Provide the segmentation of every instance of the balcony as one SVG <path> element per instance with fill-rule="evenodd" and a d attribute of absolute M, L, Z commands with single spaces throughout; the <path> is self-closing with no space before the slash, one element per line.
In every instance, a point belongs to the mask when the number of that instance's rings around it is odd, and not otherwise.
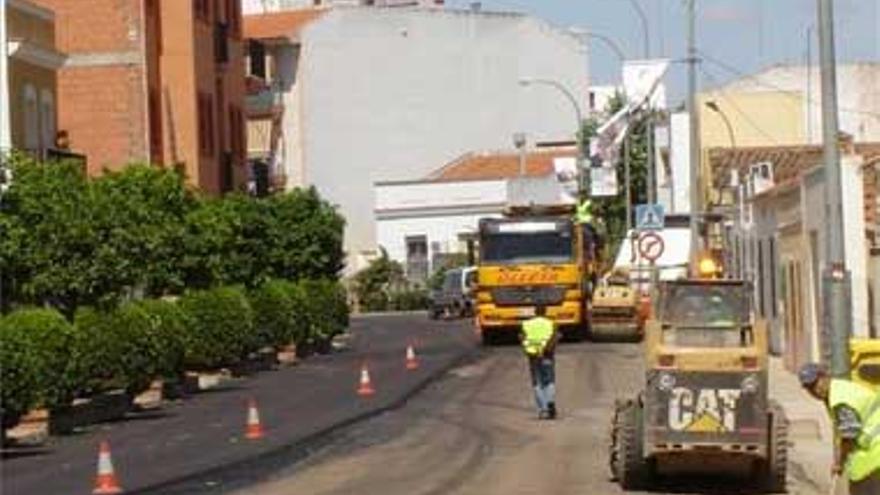
<path fill-rule="evenodd" d="M 215 62 L 220 65 L 226 65 L 229 61 L 229 27 L 228 23 L 218 22 L 215 25 L 214 33 L 215 55 Z"/>
<path fill-rule="evenodd" d="M 268 118 L 280 115 L 283 107 L 283 93 L 279 88 L 268 86 L 247 93 L 245 100 L 246 114 L 248 118 Z"/>

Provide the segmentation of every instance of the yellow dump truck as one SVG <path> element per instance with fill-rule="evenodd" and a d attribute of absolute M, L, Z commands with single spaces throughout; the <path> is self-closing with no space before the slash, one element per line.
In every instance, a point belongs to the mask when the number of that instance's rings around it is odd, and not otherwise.
<path fill-rule="evenodd" d="M 541 305 L 547 307 L 547 316 L 555 321 L 564 332 L 585 338 L 589 331 L 589 303 L 592 286 L 596 283 L 595 258 L 597 237 L 590 225 L 580 225 L 573 221 L 574 208 L 566 206 L 533 206 L 509 210 L 504 218 L 482 219 L 479 226 L 480 258 L 478 264 L 477 323 L 484 344 L 491 344 L 504 335 L 516 335 L 523 320 L 534 316 L 536 306 Z"/>

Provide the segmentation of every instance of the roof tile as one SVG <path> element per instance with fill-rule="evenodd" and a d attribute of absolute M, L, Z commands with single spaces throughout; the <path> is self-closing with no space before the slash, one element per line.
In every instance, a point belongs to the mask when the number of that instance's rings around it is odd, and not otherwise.
<path fill-rule="evenodd" d="M 481 152 L 467 154 L 430 174 L 427 179 L 440 182 L 475 180 L 494 180 L 518 177 L 520 173 L 520 158 L 518 152 Z M 526 177 L 543 177 L 554 173 L 554 159 L 561 157 L 575 157 L 575 148 L 567 147 L 548 150 L 538 150 L 527 153 L 526 164 Z"/>

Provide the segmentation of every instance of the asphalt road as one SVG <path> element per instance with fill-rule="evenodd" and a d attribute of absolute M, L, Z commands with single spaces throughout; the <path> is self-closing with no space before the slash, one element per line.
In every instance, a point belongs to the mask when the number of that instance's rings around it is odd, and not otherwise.
<path fill-rule="evenodd" d="M 42 448 L 5 456 L 0 465 L 0 491 L 5 495 L 29 494 L 54 495 L 89 494 L 93 486 L 99 440 L 110 441 L 116 473 L 126 493 L 221 493 L 262 480 L 279 469 L 294 464 L 334 438 L 328 431 L 332 427 L 352 423 L 398 404 L 426 384 L 429 379 L 478 350 L 477 339 L 465 323 L 428 321 L 421 313 L 400 316 L 383 316 L 354 319 L 346 350 L 326 356 L 312 357 L 296 368 L 263 373 L 165 407 L 158 413 L 138 415 L 123 421 L 98 426 L 74 436 L 55 438 Z M 247 399 L 256 398 L 267 437 L 257 442 L 243 439 Z M 368 363 L 377 394 L 369 399 L 355 395 L 361 363 Z M 410 341 L 415 344 L 421 367 L 413 372 L 405 369 L 405 348 Z"/>
<path fill-rule="evenodd" d="M 557 373 L 561 419 L 554 422 L 537 421 L 527 381 L 527 373 L 520 351 L 514 347 L 489 348 L 481 359 L 451 371 L 402 407 L 338 432 L 324 448 L 302 463 L 276 475 L 273 480 L 238 492 L 242 495 L 286 495 L 296 493 L 316 495 L 371 494 L 431 495 L 450 494 L 508 495 L 513 494 L 617 494 L 624 493 L 609 477 L 607 450 L 614 399 L 634 394 L 643 375 L 639 346 L 635 344 L 597 344 L 564 344 L 558 354 Z M 674 479 L 658 484 L 655 493 L 742 495 L 756 493 L 742 479 Z M 812 486 L 791 475 L 788 492 L 793 495 L 817 495 Z"/>

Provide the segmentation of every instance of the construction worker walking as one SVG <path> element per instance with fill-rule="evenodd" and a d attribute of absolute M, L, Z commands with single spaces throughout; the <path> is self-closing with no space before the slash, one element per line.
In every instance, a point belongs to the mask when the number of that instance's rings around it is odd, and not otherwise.
<path fill-rule="evenodd" d="M 536 404 L 539 410 L 539 419 L 555 419 L 557 415 L 555 393 L 555 365 L 554 356 L 558 335 L 555 323 L 546 317 L 546 307 L 540 304 L 536 309 L 536 316 L 523 322 L 520 338 L 523 349 L 528 359 L 532 385 L 534 390 Z"/>
<path fill-rule="evenodd" d="M 880 394 L 864 386 L 845 379 L 832 378 L 825 367 L 812 363 L 803 366 L 799 372 L 799 378 L 802 385 L 812 396 L 824 402 L 828 408 L 839 440 L 834 469 L 835 475 L 845 472 L 850 482 L 850 493 L 854 495 L 880 495 Z"/>

